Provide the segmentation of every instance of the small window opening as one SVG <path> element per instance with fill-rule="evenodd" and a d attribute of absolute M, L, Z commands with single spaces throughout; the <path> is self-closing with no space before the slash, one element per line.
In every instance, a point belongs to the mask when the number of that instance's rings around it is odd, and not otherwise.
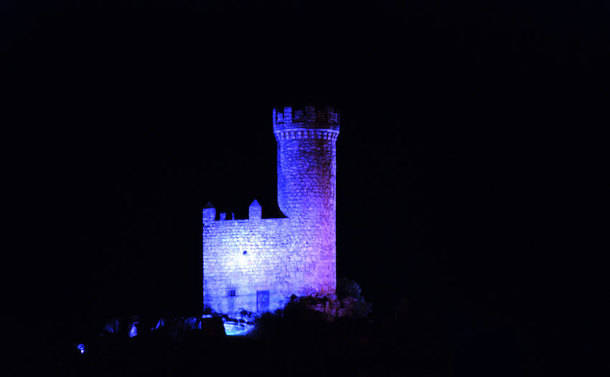
<path fill-rule="evenodd" d="M 232 289 L 228 291 L 228 296 L 231 297 L 235 297 L 236 295 L 236 290 L 234 289 Z"/>
<path fill-rule="evenodd" d="M 247 251 L 243 251 L 243 255 L 247 255 Z"/>

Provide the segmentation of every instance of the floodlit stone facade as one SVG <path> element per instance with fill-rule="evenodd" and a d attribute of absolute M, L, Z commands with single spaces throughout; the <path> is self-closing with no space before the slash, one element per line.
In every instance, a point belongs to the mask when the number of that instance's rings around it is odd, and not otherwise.
<path fill-rule="evenodd" d="M 298 296 L 313 293 L 334 294 L 336 287 L 336 142 L 339 132 L 339 115 L 332 107 L 285 107 L 273 110 L 273 127 L 277 145 L 278 205 L 286 218 L 263 218 L 260 204 L 255 199 L 250 206 L 248 220 L 227 219 L 224 213 L 217 217 L 215 208 L 209 203 L 203 210 L 203 285 L 204 307 L 223 313 L 236 313 L 243 309 L 259 313 L 283 308 L 293 293 Z"/>

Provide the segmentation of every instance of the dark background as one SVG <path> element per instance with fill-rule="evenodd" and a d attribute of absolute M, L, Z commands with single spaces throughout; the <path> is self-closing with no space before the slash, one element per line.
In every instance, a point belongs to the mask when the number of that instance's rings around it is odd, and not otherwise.
<path fill-rule="evenodd" d="M 360 282 L 365 297 L 374 304 L 375 316 L 388 312 L 405 296 L 412 310 L 457 330 L 485 322 L 492 334 L 508 327 L 521 348 L 534 349 L 540 363 L 548 363 L 548 355 L 567 356 L 555 367 L 562 371 L 576 355 L 595 356 L 594 339 L 602 339 L 602 307 L 609 299 L 604 277 L 605 250 L 591 235 L 602 228 L 591 177 L 608 175 L 593 165 L 602 160 L 602 140 L 589 127 L 605 127 L 610 34 L 609 3 L 585 2 L 569 5 L 561 2 L 493 1 L 326 2 L 322 1 L 67 1 L 3 2 L 0 8 L 0 49 L 3 67 L 5 168 L 7 246 L 3 249 L 6 313 L 20 313 L 20 318 L 41 317 L 87 321 L 99 317 L 140 313 L 189 313 L 201 309 L 201 207 L 208 201 L 243 218 L 254 197 L 263 204 L 263 216 L 276 216 L 275 144 L 271 120 L 272 106 L 288 103 L 331 103 L 342 111 L 342 128 L 338 143 L 338 274 Z M 594 369 L 588 364 L 578 364 L 574 370 Z"/>

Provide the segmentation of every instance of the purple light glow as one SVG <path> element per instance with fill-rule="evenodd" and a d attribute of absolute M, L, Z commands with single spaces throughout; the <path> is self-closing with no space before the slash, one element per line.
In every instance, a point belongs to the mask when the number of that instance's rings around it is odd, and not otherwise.
<path fill-rule="evenodd" d="M 132 338 L 138 335 L 137 323 L 138 324 L 140 323 L 136 321 L 137 322 L 132 323 L 129 333 L 129 337 Z"/>

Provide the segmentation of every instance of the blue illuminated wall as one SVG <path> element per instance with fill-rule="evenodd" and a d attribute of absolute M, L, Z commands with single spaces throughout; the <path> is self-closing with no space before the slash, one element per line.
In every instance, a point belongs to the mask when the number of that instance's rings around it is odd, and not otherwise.
<path fill-rule="evenodd" d="M 315 293 L 334 294 L 336 286 L 336 142 L 339 132 L 339 115 L 332 107 L 302 107 L 285 107 L 273 110 L 273 128 L 277 143 L 278 203 L 286 218 L 263 219 L 261 205 L 255 200 L 249 207 L 249 219 L 243 220 L 228 219 L 224 213 L 217 217 L 216 211 L 209 202 L 203 210 L 203 285 L 204 307 L 223 313 L 236 313 L 242 309 L 254 312 L 271 311 L 284 307 L 292 294 L 301 295 Z"/>

